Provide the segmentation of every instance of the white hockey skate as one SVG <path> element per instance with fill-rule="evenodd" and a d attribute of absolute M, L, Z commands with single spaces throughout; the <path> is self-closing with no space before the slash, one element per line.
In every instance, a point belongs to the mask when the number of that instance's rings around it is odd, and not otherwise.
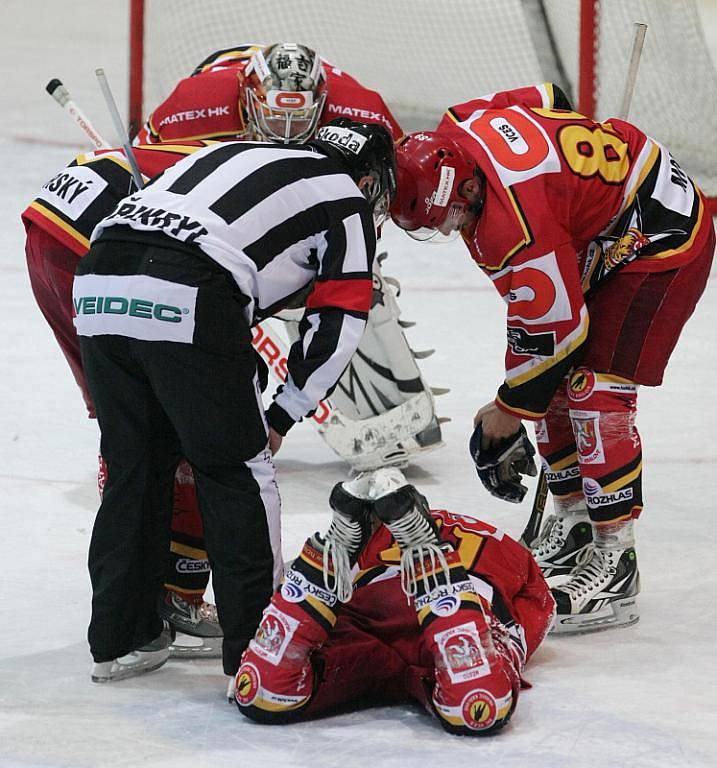
<path fill-rule="evenodd" d="M 93 663 L 91 678 L 94 683 L 115 682 L 124 679 L 137 676 L 157 669 L 164 665 L 170 656 L 169 646 L 172 641 L 174 633 L 166 622 L 161 634 L 148 644 L 123 656 L 107 662 Z"/>
<path fill-rule="evenodd" d="M 540 533 L 531 550 L 533 556 L 551 587 L 565 582 L 578 564 L 579 557 L 591 545 L 593 537 L 591 524 L 585 502 L 582 498 L 578 500 L 570 499 L 554 499 L 555 512 L 547 518 Z"/>
<path fill-rule="evenodd" d="M 634 547 L 604 549 L 590 544 L 578 558 L 579 563 L 566 583 L 551 590 L 557 604 L 557 612 L 552 634 L 581 633 L 632 625 L 640 619 L 637 604 L 637 596 L 640 590 L 639 574 Z"/>

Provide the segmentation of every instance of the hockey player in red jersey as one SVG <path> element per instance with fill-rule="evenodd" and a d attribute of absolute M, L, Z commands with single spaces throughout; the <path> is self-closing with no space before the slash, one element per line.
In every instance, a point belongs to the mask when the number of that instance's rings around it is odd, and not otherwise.
<path fill-rule="evenodd" d="M 139 144 L 200 138 L 262 140 L 284 143 L 299 143 L 308 140 L 318 127 L 337 117 L 347 117 L 354 120 L 384 124 L 396 141 L 403 135 L 400 126 L 379 94 L 363 86 L 350 76 L 323 60 L 308 46 L 292 43 L 278 43 L 267 46 L 244 44 L 216 52 L 205 59 L 190 76 L 181 80 L 164 102 L 151 113 L 136 139 Z"/>
<path fill-rule="evenodd" d="M 282 724 L 327 714 L 358 701 L 384 705 L 414 699 L 434 713 L 447 732 L 466 735 L 493 734 L 510 721 L 521 689 L 523 667 L 546 634 L 554 613 L 554 602 L 544 578 L 529 552 L 494 527 L 469 517 L 442 510 L 429 510 L 425 498 L 395 469 L 382 469 L 336 486 L 331 494 L 332 522 L 326 536 L 310 536 L 269 604 L 230 689 L 242 714 L 261 723 Z"/>
<path fill-rule="evenodd" d="M 39 195 L 21 215 L 27 231 L 26 254 L 31 286 L 39 307 L 51 328 L 80 388 L 90 417 L 96 417 L 83 372 L 78 339 L 73 323 L 72 285 L 76 266 L 88 251 L 90 236 L 97 222 L 112 211 L 117 203 L 133 189 L 130 169 L 122 150 L 100 150 L 79 156 L 44 185 Z M 185 461 L 178 468 L 175 482 L 170 561 L 167 571 L 166 591 L 162 598 L 161 613 L 180 632 L 207 638 L 201 648 L 179 644 L 173 648 L 174 653 L 218 653 L 220 648 L 214 648 L 222 634 L 214 606 L 204 602 L 203 597 L 209 578 L 209 567 L 191 470 Z M 134 153 L 145 180 L 155 176 L 182 158 L 207 145 L 198 141 L 177 145 L 136 148 Z M 100 491 L 104 484 L 106 469 L 101 460 L 99 481 Z"/>
<path fill-rule="evenodd" d="M 449 108 L 436 131 L 408 135 L 398 150 L 399 194 L 393 210 L 395 223 L 413 233 L 459 230 L 475 262 L 488 275 L 507 304 L 506 376 L 494 399 L 476 413 L 475 457 L 481 478 L 494 495 L 520 502 L 525 492 L 518 475 L 531 467 L 522 419 L 535 422 L 537 442 L 556 506 L 532 550 L 547 576 L 561 575 L 568 580 L 552 589 L 557 602 L 556 632 L 584 631 L 633 623 L 639 616 L 635 599 L 640 587 L 632 527 L 642 508 L 642 450 L 635 422 L 638 386 L 659 386 L 672 351 L 705 286 L 715 247 L 714 229 L 701 192 L 667 150 L 633 125 L 615 118 L 600 124 L 571 110 L 554 87 L 547 85 L 499 93 Z"/>

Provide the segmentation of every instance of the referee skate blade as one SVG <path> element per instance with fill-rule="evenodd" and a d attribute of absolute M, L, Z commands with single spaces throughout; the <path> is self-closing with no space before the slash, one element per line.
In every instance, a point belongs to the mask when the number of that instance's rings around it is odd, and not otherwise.
<path fill-rule="evenodd" d="M 587 614 L 565 615 L 556 615 L 555 623 L 550 631 L 551 635 L 583 634 L 615 628 L 627 627 L 639 622 L 639 611 L 636 596 L 627 598 L 608 604 L 598 611 Z"/>
<path fill-rule="evenodd" d="M 222 657 L 222 637 L 203 637 L 192 636 L 178 632 L 174 641 L 169 647 L 170 654 L 170 658 L 175 659 L 197 659 L 202 658 L 213 659 Z"/>
<path fill-rule="evenodd" d="M 92 683 L 106 683 L 115 682 L 134 677 L 156 670 L 163 666 L 169 658 L 166 648 L 162 651 L 154 652 L 143 652 L 141 660 L 136 658 L 131 662 L 123 664 L 120 660 L 104 663 L 94 664 L 91 675 Z M 121 658 L 128 659 L 136 654 L 132 654 Z"/>

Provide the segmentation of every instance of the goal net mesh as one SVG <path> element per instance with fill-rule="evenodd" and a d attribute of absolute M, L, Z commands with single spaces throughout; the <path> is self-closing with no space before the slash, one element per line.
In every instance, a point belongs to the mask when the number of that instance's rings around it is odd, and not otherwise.
<path fill-rule="evenodd" d="M 488 93 L 547 80 L 557 81 L 578 105 L 580 0 L 314 0 L 275 3 L 223 0 L 146 0 L 144 94 L 145 112 L 165 98 L 177 82 L 211 52 L 240 43 L 302 42 L 314 48 L 328 61 L 380 92 L 405 130 L 434 127 L 445 107 Z M 706 45 L 694 0 L 600 0 L 597 4 L 595 70 L 596 117 L 601 120 L 614 115 L 620 106 L 636 20 L 649 24 L 629 119 L 667 146 L 710 195 L 717 195 L 717 76 Z"/>

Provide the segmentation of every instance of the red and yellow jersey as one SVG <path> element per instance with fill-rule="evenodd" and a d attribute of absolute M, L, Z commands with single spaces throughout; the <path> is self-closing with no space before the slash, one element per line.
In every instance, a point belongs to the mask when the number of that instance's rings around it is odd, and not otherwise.
<path fill-rule="evenodd" d="M 244 70 L 253 54 L 264 46 L 245 44 L 214 53 L 198 66 L 190 76 L 180 81 L 166 100 L 151 113 L 136 139 L 139 144 L 198 139 L 249 139 L 246 116 L 241 97 Z M 337 117 L 348 117 L 354 120 L 385 125 L 396 141 L 402 137 L 401 128 L 379 93 L 363 86 L 350 76 L 323 60 L 327 81 L 327 97 L 319 126 Z"/>
<path fill-rule="evenodd" d="M 498 529 L 477 519 L 441 510 L 431 510 L 439 527 L 441 539 L 451 542 L 458 553 L 472 583 L 496 617 L 511 630 L 529 657 L 541 642 L 550 625 L 554 610 L 554 602 L 544 578 L 529 551 Z M 389 642 L 396 642 L 409 625 L 416 627 L 415 610 L 401 589 L 399 549 L 385 526 L 381 526 L 366 546 L 355 569 L 355 592 L 346 609 L 366 620 L 366 625 Z"/>
<path fill-rule="evenodd" d="M 92 232 L 98 222 L 111 213 L 119 201 L 135 190 L 129 164 L 122 149 L 99 150 L 78 156 L 44 185 L 38 195 L 22 214 L 23 221 L 34 223 L 80 257 L 87 253 Z M 145 182 L 156 176 L 184 157 L 211 143 L 203 141 L 180 144 L 168 144 L 160 146 L 140 146 L 132 149 Z"/>
<path fill-rule="evenodd" d="M 486 178 L 482 211 L 472 234 L 463 236 L 474 260 L 489 276 L 507 304 L 506 378 L 495 401 L 501 408 L 521 418 L 537 419 L 543 416 L 561 380 L 578 359 L 588 334 L 589 319 L 583 296 L 618 268 L 633 271 L 654 271 L 678 268 L 692 259 L 707 236 L 711 221 L 706 213 L 703 196 L 666 149 L 627 122 L 615 119 L 600 124 L 570 110 L 559 109 L 552 86 L 539 86 L 496 94 L 449 108 L 437 130 L 451 136 L 472 154 Z"/>

